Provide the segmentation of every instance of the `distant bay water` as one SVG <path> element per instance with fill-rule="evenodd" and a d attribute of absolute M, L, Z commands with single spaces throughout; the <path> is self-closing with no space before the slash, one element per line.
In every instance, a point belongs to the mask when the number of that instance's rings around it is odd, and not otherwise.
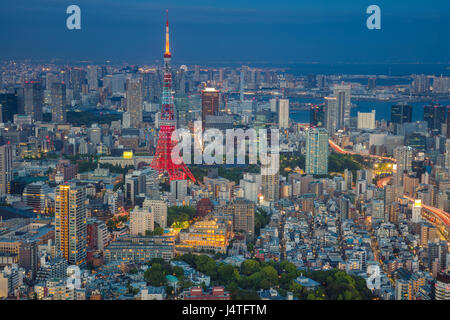
<path fill-rule="evenodd" d="M 376 116 L 375 114 L 376 120 L 385 120 L 390 121 L 391 106 L 398 102 L 382 101 L 351 101 L 356 107 L 352 108 L 350 113 L 352 117 L 356 117 L 358 112 L 371 112 L 371 110 L 375 110 Z M 423 120 L 423 106 L 432 103 L 431 99 L 430 101 L 426 101 L 414 102 L 409 103 L 413 108 L 412 121 L 419 121 Z M 309 110 L 290 110 L 290 118 L 299 123 L 309 123 Z M 295 99 L 299 102 L 318 104 L 323 103 L 323 99 Z M 441 104 L 441 105 L 450 106 L 450 100 L 443 100 L 437 102 Z"/>

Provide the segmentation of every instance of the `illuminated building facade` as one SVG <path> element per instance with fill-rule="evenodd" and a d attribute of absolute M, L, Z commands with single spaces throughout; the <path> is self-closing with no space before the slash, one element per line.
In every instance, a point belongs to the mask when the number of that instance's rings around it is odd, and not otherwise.
<path fill-rule="evenodd" d="M 198 221 L 191 225 L 188 230 L 182 230 L 180 233 L 180 245 L 177 245 L 177 249 L 182 250 L 187 250 L 191 249 L 196 250 L 211 250 L 215 252 L 225 253 L 228 245 L 229 233 L 225 223 L 213 218 L 208 218 Z"/>
<path fill-rule="evenodd" d="M 62 184 L 57 187 L 55 193 L 55 238 L 57 247 L 69 264 L 77 265 L 85 263 L 87 252 L 87 235 L 86 198 L 86 191 L 84 187 L 73 184 Z"/>

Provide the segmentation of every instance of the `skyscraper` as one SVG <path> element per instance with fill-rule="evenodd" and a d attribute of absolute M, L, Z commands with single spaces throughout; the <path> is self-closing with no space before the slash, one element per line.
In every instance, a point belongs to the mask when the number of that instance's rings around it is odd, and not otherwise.
<path fill-rule="evenodd" d="M 218 91 L 214 88 L 205 88 L 202 92 L 201 100 L 202 104 L 202 125 L 203 129 L 205 128 L 205 124 L 206 116 L 209 115 L 214 115 L 214 116 L 218 115 L 219 109 L 219 91 Z"/>
<path fill-rule="evenodd" d="M 336 99 L 337 106 L 338 125 L 337 129 L 342 129 L 349 126 L 350 122 L 351 95 L 351 85 L 334 85 L 333 90 L 333 95 Z"/>
<path fill-rule="evenodd" d="M 406 122 L 412 122 L 412 106 L 405 103 L 399 103 L 391 106 L 391 122 L 398 124 L 402 124 Z"/>
<path fill-rule="evenodd" d="M 320 175 L 328 173 L 328 134 L 326 130 L 322 128 L 315 128 L 307 131 L 306 142 L 306 165 L 305 170 L 307 174 L 315 174 Z"/>
<path fill-rule="evenodd" d="M 51 84 L 51 89 L 52 111 L 52 121 L 55 123 L 59 123 L 63 124 L 66 123 L 66 87 L 64 83 L 57 83 L 55 82 Z"/>
<path fill-rule="evenodd" d="M 278 124 L 280 129 L 285 129 L 289 127 L 289 100 L 287 99 L 279 99 L 278 102 Z"/>
<path fill-rule="evenodd" d="M 3 93 L 5 94 L 0 94 L 0 122 L 6 123 L 7 121 L 13 122 L 14 117 L 15 116 L 13 115 L 18 113 L 18 98 L 17 94 L 11 93 Z"/>
<path fill-rule="evenodd" d="M 127 111 L 130 115 L 130 125 L 134 128 L 138 128 L 142 121 L 143 117 L 143 95 L 142 80 L 138 79 L 127 79 L 127 92 L 126 90 L 127 97 Z"/>
<path fill-rule="evenodd" d="M 34 121 L 42 121 L 43 92 L 42 86 L 41 82 L 37 81 L 26 81 L 24 88 L 24 108 L 25 114 L 30 115 Z"/>
<path fill-rule="evenodd" d="M 0 195 L 9 194 L 10 190 L 10 184 L 12 180 L 12 148 L 11 144 L 6 144 L 1 146 L 0 147 Z"/>
<path fill-rule="evenodd" d="M 82 264 L 86 261 L 87 247 L 87 221 L 85 201 L 86 201 L 86 188 L 75 184 L 62 184 L 57 187 L 55 193 L 55 240 L 57 249 L 60 251 L 69 264 L 76 265 Z"/>
<path fill-rule="evenodd" d="M 445 123 L 446 115 L 446 107 L 441 105 L 436 104 L 428 105 L 424 106 L 424 119 L 428 124 L 428 129 L 432 130 L 433 129 L 437 130 L 441 133 L 441 128 L 443 123 Z"/>
<path fill-rule="evenodd" d="M 329 133 L 331 135 L 332 135 L 340 128 L 340 124 L 339 119 L 337 107 L 337 100 L 335 97 L 331 96 L 329 97 L 325 97 L 325 127 Z"/>

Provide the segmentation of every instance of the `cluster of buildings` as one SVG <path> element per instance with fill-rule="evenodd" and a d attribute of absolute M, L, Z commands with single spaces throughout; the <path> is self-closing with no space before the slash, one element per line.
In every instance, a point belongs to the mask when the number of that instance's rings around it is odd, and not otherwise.
<path fill-rule="evenodd" d="M 292 262 L 299 270 L 340 270 L 363 277 L 375 297 L 383 299 L 449 299 L 450 147 L 450 108 L 428 101 L 423 108 L 423 121 L 413 121 L 413 107 L 407 97 L 449 99 L 449 77 L 414 75 L 409 85 L 377 86 L 375 77 L 369 76 L 367 87 L 334 75 L 294 75 L 277 68 L 178 66 L 168 71 L 158 66 L 103 65 L 67 66 L 10 61 L 1 61 L 0 70 L 0 298 L 63 300 L 136 299 L 147 300 L 167 298 L 166 288 L 148 286 L 143 275 L 151 259 L 162 259 L 182 268 L 193 286 L 181 292 L 176 290 L 178 278 L 167 276 L 177 298 L 187 300 L 213 299 L 228 300 L 232 297 L 223 287 L 212 284 L 209 277 L 174 259 L 177 255 L 187 253 L 219 255 L 224 262 L 237 266 L 246 258 Z M 280 171 L 251 170 L 246 166 L 227 164 L 221 177 L 218 169 L 200 165 L 196 169 L 208 173 L 196 184 L 186 179 L 168 179 L 152 165 L 160 130 L 167 120 L 161 118 L 163 106 L 170 105 L 162 95 L 164 78 L 170 78 L 176 112 L 172 112 L 177 127 L 193 131 L 195 122 L 200 120 L 203 129 L 214 128 L 224 133 L 229 129 L 279 129 Z M 393 100 L 389 119 L 379 119 L 376 111 L 352 113 L 353 100 Z M 331 162 L 330 152 L 349 155 L 355 168 L 347 168 L 337 161 Z M 291 293 L 283 297 L 273 288 L 258 293 L 262 299 L 295 299 Z M 321 284 L 300 275 L 295 281 L 309 290 L 315 290 Z M 292 120 L 292 110 L 309 113 L 309 124 Z M 313 104 L 301 102 L 303 97 L 322 100 Z M 298 165 L 286 168 L 282 163 L 296 160 Z"/>

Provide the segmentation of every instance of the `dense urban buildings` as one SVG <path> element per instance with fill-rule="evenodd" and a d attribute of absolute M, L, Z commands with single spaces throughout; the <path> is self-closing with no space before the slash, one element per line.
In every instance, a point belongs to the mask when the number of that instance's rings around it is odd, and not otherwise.
<path fill-rule="evenodd" d="M 344 63 L 337 72 L 314 63 L 302 67 L 252 63 L 202 62 L 188 63 L 171 50 L 168 17 L 163 59 L 137 63 L 100 60 L 63 61 L 0 60 L 0 299 L 41 300 L 361 300 L 449 300 L 450 251 L 450 78 L 445 64 L 434 66 L 406 64 L 401 69 L 387 72 L 378 64 L 367 69 Z M 215 128 L 212 142 L 204 137 Z M 172 137 L 178 128 L 187 135 Z M 233 160 L 228 162 L 227 151 L 233 149 Z M 226 134 L 237 134 L 228 145 Z M 267 142 L 267 154 L 261 151 Z M 208 156 L 217 160 L 208 164 Z"/>

